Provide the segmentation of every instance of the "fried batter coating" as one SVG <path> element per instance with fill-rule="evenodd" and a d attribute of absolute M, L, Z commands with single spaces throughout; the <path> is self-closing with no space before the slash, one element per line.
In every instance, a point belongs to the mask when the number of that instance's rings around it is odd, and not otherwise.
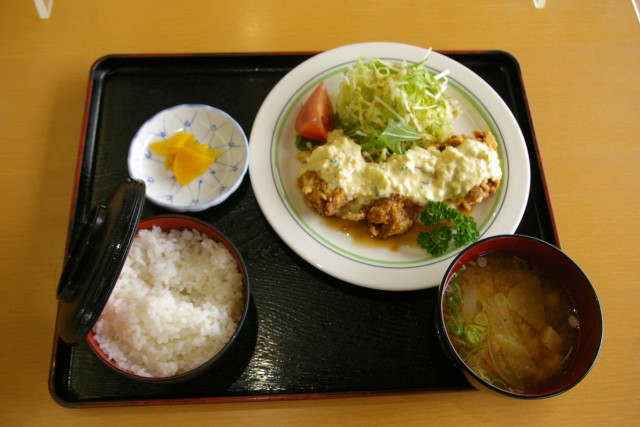
<path fill-rule="evenodd" d="M 364 205 L 355 206 L 342 188 L 330 189 L 327 183 L 314 171 L 306 171 L 297 178 L 297 184 L 305 198 L 308 205 L 321 215 L 328 216 L 337 216 L 352 221 L 365 221 L 373 237 L 384 239 L 405 233 L 414 225 L 423 207 L 416 204 L 404 196 L 397 194 L 387 197 L 377 198 Z M 470 214 L 475 206 L 496 192 L 501 181 L 488 179 L 482 183 L 472 188 L 468 193 L 456 200 L 448 200 L 449 204 L 465 214 Z M 438 150 L 443 151 L 449 146 L 457 147 L 467 139 L 471 138 L 482 142 L 493 150 L 497 150 L 498 143 L 491 132 L 475 130 L 472 137 L 464 135 L 453 135 L 443 142 L 437 145 Z M 298 153 L 298 158 L 301 162 L 305 162 L 312 150 Z"/>
<path fill-rule="evenodd" d="M 489 131 L 474 130 L 472 139 L 482 142 L 488 146 L 491 150 L 497 150 L 498 145 L 493 134 Z M 456 147 L 463 143 L 465 140 L 470 138 L 469 136 L 462 134 L 464 135 L 452 135 L 446 140 L 436 145 L 441 152 L 448 146 Z"/>
<path fill-rule="evenodd" d="M 417 206 L 405 197 L 395 194 L 390 197 L 377 199 L 372 202 L 368 207 L 368 211 L 366 217 L 370 232 L 375 237 L 385 239 L 392 236 L 402 234 L 409 230 L 413 225 L 417 216 L 418 209 Z"/>
<path fill-rule="evenodd" d="M 478 204 L 496 192 L 499 186 L 500 181 L 495 181 L 488 179 L 481 184 L 472 188 L 466 195 L 452 202 L 453 206 L 463 213 L 468 214 L 472 211 L 474 206 Z M 497 150 L 498 144 L 494 136 L 491 132 L 487 131 L 473 130 L 473 138 L 484 143 L 493 150 Z M 445 141 L 437 145 L 441 152 L 448 146 L 456 147 L 469 137 L 465 135 L 452 135 Z"/>
<path fill-rule="evenodd" d="M 336 215 L 339 211 L 348 201 L 345 191 L 341 188 L 337 188 L 333 190 L 329 189 L 327 183 L 319 177 L 317 172 L 312 171 L 308 171 L 298 177 L 297 183 L 306 199 L 308 205 L 317 211 L 320 215 L 331 216 Z"/>
<path fill-rule="evenodd" d="M 474 187 L 463 197 L 454 201 L 455 208 L 463 213 L 468 214 L 472 211 L 474 206 L 478 204 L 490 196 L 498 190 L 499 183 L 489 179 L 479 185 Z"/>

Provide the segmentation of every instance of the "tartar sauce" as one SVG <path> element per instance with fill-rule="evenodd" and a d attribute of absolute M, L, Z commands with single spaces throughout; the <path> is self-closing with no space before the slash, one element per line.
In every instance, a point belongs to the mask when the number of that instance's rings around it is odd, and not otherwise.
<path fill-rule="evenodd" d="M 415 147 L 401 155 L 395 154 L 382 163 L 367 163 L 361 153 L 361 148 L 358 144 L 338 130 L 330 133 L 326 144 L 318 147 L 308 156 L 299 173 L 300 175 L 308 171 L 315 171 L 327 184 L 330 189 L 342 188 L 349 199 L 354 201 L 357 205 L 369 203 L 372 199 L 386 197 L 396 194 L 403 195 L 416 204 L 424 206 L 429 201 L 441 201 L 454 200 L 465 195 L 474 187 L 481 184 L 488 179 L 499 181 L 502 175 L 498 153 L 482 142 L 468 137 L 457 147 L 448 146 L 441 152 L 435 145 L 427 148 Z"/>

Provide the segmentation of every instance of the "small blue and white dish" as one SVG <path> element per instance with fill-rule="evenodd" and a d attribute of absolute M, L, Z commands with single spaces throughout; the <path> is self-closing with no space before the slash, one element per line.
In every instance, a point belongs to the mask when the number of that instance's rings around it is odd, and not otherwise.
<path fill-rule="evenodd" d="M 128 155 L 128 166 L 131 177 L 144 181 L 146 186 L 146 199 L 159 206 L 177 212 L 201 211 L 222 203 L 239 187 L 247 171 L 249 159 L 248 151 L 249 147 L 247 137 L 239 124 L 225 112 L 211 106 L 200 104 L 182 104 L 160 111 L 142 125 L 132 140 Z M 197 141 L 221 152 L 206 172 L 185 186 L 178 182 L 173 172 L 164 167 L 165 156 L 157 154 L 150 149 L 151 144 L 168 138 L 180 131 L 193 134 Z"/>

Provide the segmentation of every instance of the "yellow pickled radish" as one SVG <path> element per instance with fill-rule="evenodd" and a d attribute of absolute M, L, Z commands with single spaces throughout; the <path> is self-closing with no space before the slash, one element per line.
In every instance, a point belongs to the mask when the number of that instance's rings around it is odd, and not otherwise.
<path fill-rule="evenodd" d="M 150 145 L 151 150 L 161 155 L 165 155 L 170 152 L 174 152 L 178 149 L 184 145 L 189 141 L 195 141 L 195 136 L 189 133 L 183 132 L 178 132 L 167 139 L 161 141 L 155 142 Z"/>
<path fill-rule="evenodd" d="M 151 144 L 150 149 L 158 154 L 166 156 L 165 161 L 165 168 L 174 172 L 177 180 L 180 184 L 184 185 L 188 184 L 200 175 L 204 174 L 209 167 L 221 153 L 217 150 L 209 148 L 206 144 L 199 144 L 194 135 L 186 132 L 178 132 L 170 138 L 157 142 Z"/>
<path fill-rule="evenodd" d="M 202 154 L 200 149 L 190 146 L 186 146 L 176 154 L 173 167 L 173 171 L 179 183 L 183 185 L 187 185 L 193 180 L 206 172 L 208 168 L 215 159 L 215 157 L 210 157 L 207 149 L 207 154 Z"/>
<path fill-rule="evenodd" d="M 156 152 L 158 154 L 165 155 L 165 168 L 171 170 L 173 169 L 173 164 L 176 154 L 183 146 L 197 142 L 194 135 L 184 132 L 178 132 L 169 138 L 158 142 L 152 143 L 150 147 L 152 151 Z"/>

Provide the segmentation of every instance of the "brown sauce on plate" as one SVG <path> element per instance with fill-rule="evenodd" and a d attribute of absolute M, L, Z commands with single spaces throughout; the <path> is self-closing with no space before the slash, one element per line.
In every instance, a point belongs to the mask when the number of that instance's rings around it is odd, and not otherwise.
<path fill-rule="evenodd" d="M 379 239 L 372 236 L 366 223 L 346 220 L 335 216 L 328 217 L 324 216 L 323 219 L 326 225 L 332 229 L 340 231 L 351 237 L 356 245 L 372 247 L 385 247 L 393 251 L 398 251 L 401 246 L 414 247 L 419 248 L 417 241 L 418 236 L 421 231 L 429 231 L 431 228 L 426 227 L 419 223 L 415 223 L 409 230 L 401 235 L 390 237 L 386 239 Z"/>

